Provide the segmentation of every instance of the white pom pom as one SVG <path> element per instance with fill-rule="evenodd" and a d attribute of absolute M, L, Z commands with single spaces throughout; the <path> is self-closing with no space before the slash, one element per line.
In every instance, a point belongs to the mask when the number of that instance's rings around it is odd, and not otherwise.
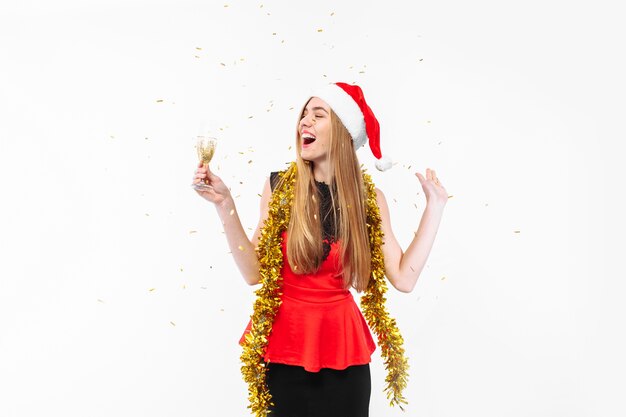
<path fill-rule="evenodd" d="M 392 167 L 392 163 L 391 159 L 387 156 L 383 155 L 380 159 L 377 160 L 375 164 L 376 168 L 380 171 L 385 171 L 391 168 Z"/>

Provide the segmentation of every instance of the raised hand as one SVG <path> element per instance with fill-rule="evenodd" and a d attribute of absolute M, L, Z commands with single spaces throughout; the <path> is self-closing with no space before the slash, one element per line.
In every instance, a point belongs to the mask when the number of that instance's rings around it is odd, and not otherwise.
<path fill-rule="evenodd" d="M 418 171 L 415 175 L 418 177 L 424 191 L 427 202 L 427 204 L 435 204 L 443 207 L 447 203 L 448 197 L 446 190 L 440 182 L 436 175 L 435 171 L 428 168 L 426 170 L 426 177 L 422 176 Z"/>
<path fill-rule="evenodd" d="M 198 184 L 203 182 L 210 187 L 203 190 L 195 189 L 198 194 L 205 199 L 217 205 L 221 204 L 227 199 L 231 198 L 230 190 L 229 189 L 219 176 L 215 175 L 209 168 L 208 163 L 205 167 L 202 162 L 199 162 L 193 178 L 193 184 Z"/>

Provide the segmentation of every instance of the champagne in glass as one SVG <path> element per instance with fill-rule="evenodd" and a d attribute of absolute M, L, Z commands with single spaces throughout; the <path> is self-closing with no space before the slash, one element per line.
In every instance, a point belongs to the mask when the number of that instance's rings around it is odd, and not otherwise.
<path fill-rule="evenodd" d="M 217 143 L 217 138 L 203 134 L 196 137 L 196 147 L 198 158 L 203 164 L 204 167 L 206 168 L 208 164 L 211 160 L 214 154 Z M 208 178 L 204 178 L 203 182 L 192 184 L 192 187 L 198 190 L 210 190 L 213 188 L 208 183 Z"/>

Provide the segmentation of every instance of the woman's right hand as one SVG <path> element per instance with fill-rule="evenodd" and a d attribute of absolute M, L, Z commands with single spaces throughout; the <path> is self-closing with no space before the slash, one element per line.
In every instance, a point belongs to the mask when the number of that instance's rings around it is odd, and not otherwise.
<path fill-rule="evenodd" d="M 205 190 L 194 190 L 203 198 L 217 205 L 219 205 L 229 198 L 231 197 L 229 188 L 226 185 L 217 175 L 213 174 L 208 166 L 204 167 L 202 162 L 199 162 L 198 167 L 194 175 L 193 184 L 197 184 L 204 181 L 205 179 L 209 179 L 205 183 L 213 188 Z"/>

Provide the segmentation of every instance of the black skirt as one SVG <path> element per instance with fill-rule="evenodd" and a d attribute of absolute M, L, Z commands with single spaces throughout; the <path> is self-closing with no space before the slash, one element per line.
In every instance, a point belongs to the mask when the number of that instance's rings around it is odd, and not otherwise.
<path fill-rule="evenodd" d="M 269 408 L 270 412 L 269 417 L 368 417 L 371 388 L 371 378 L 369 364 L 351 366 L 343 370 L 323 368 L 318 372 L 308 372 L 302 367 L 270 362 L 267 366 L 267 383 L 274 405 Z"/>

